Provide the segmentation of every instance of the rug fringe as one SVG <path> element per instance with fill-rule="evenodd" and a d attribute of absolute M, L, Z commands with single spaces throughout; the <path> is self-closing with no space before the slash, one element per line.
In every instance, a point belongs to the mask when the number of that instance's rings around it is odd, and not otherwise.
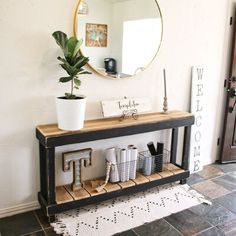
<path fill-rule="evenodd" d="M 204 196 L 196 191 L 197 190 L 191 189 L 190 190 L 190 186 L 186 184 L 185 185 L 181 185 L 179 186 L 183 188 L 190 193 L 193 197 L 197 198 L 200 202 L 201 203 L 207 204 L 208 205 L 212 205 L 212 202 L 206 199 L 205 196 Z"/>
<path fill-rule="evenodd" d="M 70 235 L 66 226 L 63 222 L 58 222 L 56 219 L 56 223 L 52 223 L 50 224 L 53 228 L 53 229 L 56 233 L 57 234 L 62 234 L 64 236 L 70 236 Z"/>

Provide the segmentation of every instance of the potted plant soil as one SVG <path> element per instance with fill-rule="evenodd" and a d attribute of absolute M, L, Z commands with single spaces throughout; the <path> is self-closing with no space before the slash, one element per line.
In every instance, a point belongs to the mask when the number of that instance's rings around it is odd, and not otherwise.
<path fill-rule="evenodd" d="M 68 38 L 66 34 L 60 31 L 55 31 L 52 35 L 61 49 L 63 53 L 63 57 L 56 57 L 60 62 L 60 66 L 67 72 L 67 76 L 59 78 L 59 82 L 64 83 L 70 83 L 70 91 L 65 93 L 64 95 L 56 98 L 57 117 L 58 123 L 58 128 L 64 130 L 72 131 L 79 130 L 83 128 L 85 115 L 86 101 L 86 97 L 83 95 L 78 95 L 74 93 L 74 90 L 79 88 L 81 84 L 79 77 L 82 74 L 92 74 L 84 69 L 83 70 L 83 66 L 87 64 L 90 58 L 82 56 L 79 49 L 82 44 L 82 39 L 77 39 L 76 37 L 72 37 Z"/>

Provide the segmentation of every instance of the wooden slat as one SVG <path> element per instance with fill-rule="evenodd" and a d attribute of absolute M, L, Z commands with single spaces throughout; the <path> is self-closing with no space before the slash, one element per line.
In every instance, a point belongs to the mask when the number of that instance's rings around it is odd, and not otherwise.
<path fill-rule="evenodd" d="M 135 183 L 131 180 L 124 182 L 119 182 L 118 184 L 122 189 L 130 187 L 135 186 Z"/>
<path fill-rule="evenodd" d="M 107 183 L 107 184 L 104 188 L 106 192 L 110 192 L 120 190 L 121 188 L 118 184 L 112 183 Z"/>
<path fill-rule="evenodd" d="M 171 171 L 173 170 L 180 169 L 179 167 L 171 163 L 167 163 L 169 164 L 166 164 L 165 168 Z"/>
<path fill-rule="evenodd" d="M 56 201 L 58 204 L 72 201 L 74 200 L 70 194 L 69 194 L 63 186 L 59 186 L 57 187 L 56 188 Z"/>
<path fill-rule="evenodd" d="M 66 185 L 65 188 L 70 194 L 73 198 L 74 200 L 78 200 L 90 197 L 90 195 L 86 190 L 82 188 L 78 190 L 73 191 L 72 192 L 71 187 L 70 185 Z"/>
<path fill-rule="evenodd" d="M 150 180 L 148 181 L 154 181 L 162 178 L 162 176 L 156 173 L 153 174 L 145 177 L 148 179 Z"/>
<path fill-rule="evenodd" d="M 166 168 L 174 174 L 174 175 L 177 174 L 184 172 L 184 170 L 173 164 L 169 163 L 169 165 L 168 163 Z"/>
<path fill-rule="evenodd" d="M 170 112 L 166 114 L 160 113 L 151 113 L 140 115 L 139 116 L 137 120 L 135 120 L 131 117 L 128 117 L 121 121 L 117 118 L 114 118 L 90 120 L 85 121 L 85 124 L 83 129 L 79 131 L 65 131 L 59 130 L 57 124 L 55 124 L 41 125 L 37 126 L 37 130 L 45 137 L 54 137 L 72 134 L 84 133 L 99 130 L 104 130 L 123 127 L 132 126 L 143 124 L 160 122 L 167 121 L 176 120 L 180 119 L 193 117 L 193 115 L 187 112 L 175 111 L 174 112 Z"/>
<path fill-rule="evenodd" d="M 136 176 L 136 178 L 132 181 L 135 182 L 136 186 L 137 185 L 149 182 L 149 179 L 145 176 L 140 173 L 137 173 Z"/>
<path fill-rule="evenodd" d="M 168 170 L 163 170 L 165 171 L 159 172 L 157 173 L 163 178 L 168 177 L 174 174 L 172 172 Z"/>
<path fill-rule="evenodd" d="M 84 181 L 84 189 L 92 196 L 94 196 L 102 194 L 106 192 L 107 191 L 103 190 L 99 192 L 96 191 L 95 188 L 92 188 L 90 181 L 86 181 L 85 183 Z"/>

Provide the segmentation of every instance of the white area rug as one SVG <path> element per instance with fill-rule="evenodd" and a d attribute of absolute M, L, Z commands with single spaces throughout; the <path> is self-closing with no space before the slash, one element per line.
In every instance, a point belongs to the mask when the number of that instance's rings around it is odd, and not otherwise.
<path fill-rule="evenodd" d="M 57 233 L 67 236 L 109 236 L 129 229 L 167 216 L 173 213 L 175 213 L 199 204 L 203 202 L 208 203 L 203 196 L 192 190 L 189 190 L 189 185 L 176 185 L 167 185 L 153 188 L 149 190 L 128 196 L 119 197 L 99 204 L 86 206 L 76 210 L 72 210 L 64 213 L 58 214 L 56 222 L 51 224 Z"/>

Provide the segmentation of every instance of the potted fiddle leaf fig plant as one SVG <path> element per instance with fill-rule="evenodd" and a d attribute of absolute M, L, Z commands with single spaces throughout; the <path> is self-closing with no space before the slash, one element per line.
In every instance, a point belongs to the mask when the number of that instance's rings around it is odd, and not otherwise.
<path fill-rule="evenodd" d="M 80 52 L 80 48 L 82 44 L 83 40 L 82 39 L 78 39 L 74 36 L 69 38 L 67 36 L 64 32 L 60 31 L 55 31 L 52 35 L 56 42 L 60 47 L 62 51 L 63 57 L 58 56 L 57 58 L 60 62 L 60 66 L 67 72 L 67 76 L 59 78 L 59 82 L 64 83 L 70 83 L 70 91 L 65 93 L 64 96 L 58 97 L 56 98 L 56 102 L 58 125 L 59 129 L 72 131 L 79 130 L 83 128 L 85 115 L 86 101 L 86 96 L 82 95 L 78 95 L 74 93 L 74 90 L 79 88 L 81 84 L 79 77 L 82 74 L 92 74 L 83 68 L 88 62 L 90 58 L 83 56 Z"/>

